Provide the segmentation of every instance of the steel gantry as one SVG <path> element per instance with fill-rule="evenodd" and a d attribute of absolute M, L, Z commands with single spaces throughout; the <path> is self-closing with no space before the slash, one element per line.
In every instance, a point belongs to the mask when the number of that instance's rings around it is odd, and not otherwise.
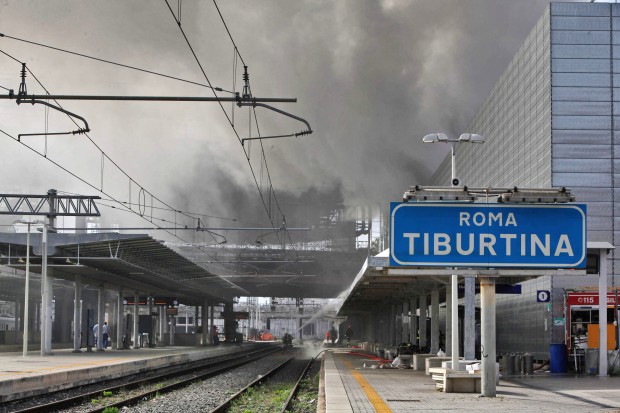
<path fill-rule="evenodd" d="M 41 355 L 51 354 L 51 328 L 52 306 L 51 280 L 47 277 L 47 238 L 48 230 L 54 231 L 56 216 L 100 216 L 100 213 L 94 201 L 99 196 L 58 195 L 56 189 L 50 189 L 46 195 L 32 195 L 0 194 L 0 215 L 13 215 L 46 216 L 49 221 L 43 225 L 41 247 L 42 254 L 41 293 L 42 300 L 41 311 Z M 24 319 L 28 321 L 29 279 L 29 271 L 27 266 L 25 285 Z M 28 339 L 28 326 L 26 321 L 24 325 L 24 355 L 26 355 Z M 29 256 L 30 222 L 28 222 L 27 265 L 29 264 Z"/>

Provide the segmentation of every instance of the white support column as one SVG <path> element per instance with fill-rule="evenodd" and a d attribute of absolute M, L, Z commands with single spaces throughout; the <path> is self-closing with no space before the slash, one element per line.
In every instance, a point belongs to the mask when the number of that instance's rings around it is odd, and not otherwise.
<path fill-rule="evenodd" d="M 372 314 L 368 313 L 363 316 L 362 329 L 360 332 L 360 339 L 367 342 L 373 349 L 374 341 L 374 319 Z M 317 326 L 318 336 L 324 338 L 325 338 L 322 327 L 322 322 L 319 320 L 317 320 L 318 324 Z M 365 350 L 369 351 L 369 347 L 366 347 Z"/>
<path fill-rule="evenodd" d="M 116 341 L 116 349 L 121 350 L 123 347 L 123 335 L 124 313 L 124 302 L 123 291 L 122 287 L 118 290 L 117 305 L 116 334 Z"/>
<path fill-rule="evenodd" d="M 410 325 L 408 321 L 409 319 L 409 302 L 405 300 L 402 304 L 402 318 L 403 322 L 401 324 L 402 333 L 402 337 L 401 342 L 409 342 L 411 341 L 410 336 L 410 331 L 409 327 Z"/>
<path fill-rule="evenodd" d="M 608 376 L 607 337 L 607 256 L 608 254 L 607 249 L 600 249 L 599 270 L 599 376 Z"/>
<path fill-rule="evenodd" d="M 166 326 L 167 326 L 166 305 L 162 305 L 164 306 L 159 306 L 159 323 L 160 339 L 161 341 L 163 346 L 167 346 L 166 337 L 166 331 L 167 333 Z"/>
<path fill-rule="evenodd" d="M 210 316 L 209 331 L 211 331 L 211 330 L 214 325 L 214 316 L 215 308 L 212 304 L 209 308 Z M 212 345 L 213 343 L 213 337 L 209 334 Z"/>
<path fill-rule="evenodd" d="M 148 327 L 151 332 L 148 338 L 148 347 L 154 347 L 155 333 L 154 329 L 153 316 L 153 307 L 154 297 L 149 293 L 148 295 L 147 293 L 148 319 L 149 327 Z M 186 325 L 187 323 L 188 317 L 186 312 Z"/>
<path fill-rule="evenodd" d="M 459 341 L 458 318 L 458 275 L 451 275 L 451 292 L 452 290 L 451 299 L 451 334 L 451 341 L 452 351 L 451 355 L 452 367 L 454 370 L 458 370 L 459 350 Z"/>
<path fill-rule="evenodd" d="M 451 285 L 446 285 L 446 314 L 445 337 L 445 349 L 446 355 L 452 355 L 452 298 L 451 300 L 452 294 L 452 290 Z"/>
<path fill-rule="evenodd" d="M 404 341 L 402 339 L 403 333 L 402 324 L 403 308 L 402 303 L 395 304 L 395 315 L 394 319 L 395 325 L 395 340 L 394 345 L 397 346 Z"/>
<path fill-rule="evenodd" d="M 41 327 L 40 330 L 40 355 L 43 356 L 47 355 L 47 334 L 48 330 L 47 327 L 48 323 L 47 310 L 47 305 L 49 292 L 48 285 L 47 262 L 47 224 L 44 223 L 42 233 L 42 262 L 41 285 L 41 295 L 40 318 Z"/>
<path fill-rule="evenodd" d="M 419 341 L 420 347 L 428 347 L 427 336 L 427 323 L 426 321 L 428 308 L 427 299 L 427 295 L 420 296 L 419 305 L 420 312 L 419 321 Z"/>
<path fill-rule="evenodd" d="M 22 322 L 23 326 L 23 357 L 27 356 L 29 337 L 29 321 L 30 283 L 30 222 L 28 222 L 28 227 L 26 253 L 26 264 L 25 285 L 24 308 L 23 314 L 24 314 Z"/>
<path fill-rule="evenodd" d="M 431 292 L 431 353 L 436 354 L 439 350 L 439 291 L 440 290 L 436 289 Z"/>
<path fill-rule="evenodd" d="M 170 345 L 173 346 L 175 345 L 176 322 L 176 317 L 172 315 L 169 317 L 170 323 Z"/>
<path fill-rule="evenodd" d="M 202 317 L 201 315 L 202 321 L 202 344 L 205 345 L 209 344 L 209 337 L 211 336 L 209 333 L 209 300 L 205 299 L 202 304 Z"/>
<path fill-rule="evenodd" d="M 81 352 L 81 304 L 81 292 L 82 288 L 81 277 L 79 274 L 75 276 L 74 291 L 74 297 L 73 330 L 73 352 L 77 353 Z"/>
<path fill-rule="evenodd" d="M 133 348 L 136 349 L 140 348 L 139 335 L 139 295 L 137 290 L 134 295 L 133 324 Z"/>
<path fill-rule="evenodd" d="M 391 304 L 388 309 L 388 337 L 386 342 L 388 346 L 392 346 L 394 343 L 395 339 L 394 335 L 395 317 L 396 316 L 395 305 Z"/>
<path fill-rule="evenodd" d="M 414 346 L 418 344 L 418 320 L 417 316 L 418 304 L 418 297 L 414 297 L 409 301 L 411 302 L 410 307 L 411 316 L 410 323 L 411 338 L 411 342 Z"/>
<path fill-rule="evenodd" d="M 464 294 L 464 326 L 463 330 L 464 336 L 464 358 L 467 360 L 475 360 L 475 286 L 476 282 L 475 277 L 467 276 L 464 279 L 464 285 L 465 289 Z"/>
<path fill-rule="evenodd" d="M 45 351 L 47 355 L 52 355 L 52 329 L 53 307 L 53 277 L 48 274 L 47 278 L 46 287 L 47 292 L 46 325 L 45 324 L 46 331 L 45 335 L 46 335 Z"/>
<path fill-rule="evenodd" d="M 481 312 L 481 356 L 482 360 L 481 365 L 481 395 L 485 397 L 496 397 L 496 324 L 495 309 L 496 305 L 495 288 L 495 279 L 483 277 L 480 280 Z"/>
<path fill-rule="evenodd" d="M 98 298 L 97 321 L 98 325 L 97 332 L 97 340 L 96 347 L 97 351 L 103 351 L 103 335 L 102 330 L 103 332 L 104 314 L 104 303 L 103 290 L 103 286 L 98 287 Z"/>

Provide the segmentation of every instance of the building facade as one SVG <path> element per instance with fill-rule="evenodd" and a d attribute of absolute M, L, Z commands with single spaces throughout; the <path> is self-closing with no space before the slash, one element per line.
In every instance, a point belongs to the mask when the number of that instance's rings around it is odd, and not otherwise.
<path fill-rule="evenodd" d="M 474 187 L 511 187 L 536 188 L 567 187 L 575 194 L 578 202 L 586 204 L 588 209 L 588 241 L 606 241 L 615 245 L 620 236 L 620 174 L 620 154 L 615 149 L 620 140 L 620 4 L 598 3 L 551 3 L 516 54 L 466 131 L 483 135 L 487 141 L 482 145 L 461 145 L 456 148 L 457 173 L 462 184 Z M 564 311 L 564 298 L 567 291 L 596 287 L 597 276 L 581 277 L 543 277 L 523 282 L 521 295 L 497 295 L 497 353 L 517 352 L 532 352 L 541 356 L 549 354 L 549 344 L 563 342 L 567 326 Z M 449 155 L 437 170 L 430 183 L 434 185 L 447 185 L 450 181 L 451 167 Z M 618 254 L 610 254 L 608 286 L 617 287 L 616 274 L 619 269 Z M 536 290 L 552 290 L 551 305 L 536 302 Z"/>

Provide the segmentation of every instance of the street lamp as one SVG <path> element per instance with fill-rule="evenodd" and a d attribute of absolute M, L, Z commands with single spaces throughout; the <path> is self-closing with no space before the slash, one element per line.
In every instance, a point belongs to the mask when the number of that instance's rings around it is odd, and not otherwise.
<path fill-rule="evenodd" d="M 29 311 L 29 298 L 30 258 L 30 230 L 32 222 L 30 221 L 21 221 L 19 222 L 27 224 L 27 232 L 26 255 L 26 264 L 25 287 L 24 311 L 23 326 L 24 324 L 23 338 L 23 357 L 27 357 L 28 345 L 28 337 L 29 333 L 28 329 Z"/>
<path fill-rule="evenodd" d="M 480 144 L 484 143 L 484 137 L 478 134 L 468 133 L 461 134 L 458 139 L 450 138 L 444 133 L 435 133 L 424 136 L 423 143 L 450 143 L 451 147 L 451 185 L 455 187 L 459 186 L 460 182 L 456 176 L 455 157 L 455 146 L 460 143 L 471 143 Z M 468 347 L 472 347 L 475 345 L 472 340 L 474 327 L 473 323 L 474 315 L 474 309 L 475 281 L 473 277 L 465 277 L 465 324 L 464 332 L 465 336 L 464 345 L 464 355 L 466 360 L 473 355 L 467 354 Z M 451 341 L 452 351 L 451 357 L 453 370 L 458 370 L 459 357 L 458 316 L 458 276 L 454 274 L 451 277 Z"/>
<path fill-rule="evenodd" d="M 467 133 L 461 134 L 458 139 L 450 138 L 444 133 L 435 133 L 424 136 L 423 141 L 425 143 L 450 143 L 451 147 L 451 166 L 452 170 L 451 177 L 451 185 L 454 187 L 459 186 L 460 180 L 456 177 L 455 166 L 455 145 L 459 143 L 469 143 L 480 144 L 484 143 L 484 137 L 478 134 Z"/>

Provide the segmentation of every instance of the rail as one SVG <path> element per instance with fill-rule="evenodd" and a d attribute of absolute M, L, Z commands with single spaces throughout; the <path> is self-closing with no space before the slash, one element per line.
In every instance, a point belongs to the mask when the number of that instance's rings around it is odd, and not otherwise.
<path fill-rule="evenodd" d="M 122 399 L 113 403 L 100 406 L 94 409 L 89 410 L 89 413 L 102 412 L 108 408 L 115 407 L 120 408 L 134 404 L 145 399 L 149 399 L 158 394 L 169 392 L 188 385 L 196 381 L 217 375 L 280 351 L 279 346 L 273 346 L 266 349 L 262 349 L 245 352 L 238 352 L 218 360 L 207 360 L 203 363 L 188 363 L 189 367 L 180 367 L 176 366 L 173 370 L 109 387 L 94 391 L 88 390 L 80 394 L 58 399 L 52 402 L 10 411 L 14 413 L 27 413 L 56 411 L 82 404 L 94 398 L 101 398 L 102 394 L 112 394 L 117 395 L 123 390 L 132 390 L 144 385 L 160 382 L 191 373 L 200 372 L 186 379 L 182 379 L 172 384 L 164 386 Z M 239 354 L 244 355 L 243 359 L 239 362 Z"/>

